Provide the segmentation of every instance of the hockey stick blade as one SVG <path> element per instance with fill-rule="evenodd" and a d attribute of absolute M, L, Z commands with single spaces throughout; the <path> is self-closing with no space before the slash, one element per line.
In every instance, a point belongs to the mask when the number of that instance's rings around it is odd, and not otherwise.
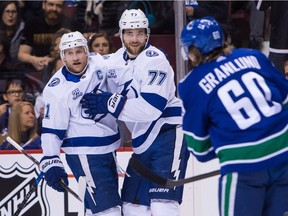
<path fill-rule="evenodd" d="M 40 163 L 38 160 L 37 160 L 30 154 L 25 151 L 22 146 L 21 146 L 10 137 L 8 136 L 6 139 L 9 143 L 15 147 L 16 149 L 22 153 L 34 163 L 39 167 Z M 69 187 L 65 184 L 63 180 L 61 180 L 63 179 L 59 180 L 59 182 L 63 188 L 77 199 L 81 202 L 83 202 L 81 198 Z"/>
<path fill-rule="evenodd" d="M 149 180 L 159 185 L 167 188 L 171 188 L 183 185 L 187 183 L 190 183 L 204 179 L 215 176 L 220 174 L 220 170 L 217 170 L 203 174 L 202 174 L 184 179 L 174 180 L 165 178 L 155 173 L 142 164 L 141 162 L 134 157 L 131 157 L 129 161 L 129 165 L 139 174 Z"/>

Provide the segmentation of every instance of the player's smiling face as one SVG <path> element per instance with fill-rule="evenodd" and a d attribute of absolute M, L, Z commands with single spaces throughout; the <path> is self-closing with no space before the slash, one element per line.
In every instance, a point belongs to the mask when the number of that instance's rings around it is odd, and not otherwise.
<path fill-rule="evenodd" d="M 147 38 L 146 30 L 144 28 L 142 29 L 128 29 L 124 30 L 123 37 L 123 42 L 129 54 L 136 56 L 142 52 L 145 46 Z"/>
<path fill-rule="evenodd" d="M 88 59 L 88 55 L 84 47 L 82 45 L 81 47 L 77 47 L 68 49 L 64 51 L 64 61 L 70 72 L 71 71 L 73 73 L 79 73 L 83 71 L 87 64 Z"/>

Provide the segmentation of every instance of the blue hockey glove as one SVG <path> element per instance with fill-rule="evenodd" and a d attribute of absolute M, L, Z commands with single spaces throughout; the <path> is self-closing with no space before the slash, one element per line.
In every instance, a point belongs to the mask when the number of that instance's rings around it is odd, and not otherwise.
<path fill-rule="evenodd" d="M 94 116 L 98 114 L 104 114 L 111 113 L 117 119 L 121 111 L 122 110 L 126 100 L 126 97 L 116 93 L 113 94 L 108 92 L 102 92 L 97 94 L 93 93 L 88 93 L 84 95 L 81 101 L 82 107 L 83 108 L 88 110 L 83 111 L 86 112 L 84 113 L 91 115 L 89 116 Z"/>
<path fill-rule="evenodd" d="M 40 164 L 40 170 L 44 173 L 44 177 L 48 185 L 54 189 L 60 192 L 65 192 L 65 190 L 58 181 L 62 179 L 67 186 L 68 186 L 68 176 L 64 169 L 62 162 L 58 156 L 45 156 L 41 159 Z"/>

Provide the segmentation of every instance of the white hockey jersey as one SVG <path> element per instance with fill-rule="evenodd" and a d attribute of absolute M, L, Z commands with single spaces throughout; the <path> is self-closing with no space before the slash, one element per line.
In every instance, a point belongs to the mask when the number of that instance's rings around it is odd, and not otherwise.
<path fill-rule="evenodd" d="M 111 92 L 117 92 L 127 96 L 128 100 L 126 101 L 125 105 L 118 118 L 120 120 L 125 122 L 131 133 L 132 139 L 132 144 L 134 152 L 138 154 L 142 153 L 147 150 L 156 138 L 159 133 L 161 128 L 164 124 L 173 125 L 178 125 L 182 123 L 181 112 L 182 103 L 175 95 L 174 72 L 164 53 L 160 50 L 153 46 L 150 45 L 134 59 L 128 59 L 128 55 L 123 48 L 119 49 L 116 53 L 110 55 L 108 59 L 108 72 L 107 77 L 108 87 Z"/>
<path fill-rule="evenodd" d="M 89 57 L 89 65 L 85 73 L 81 76 L 74 75 L 68 72 L 65 66 L 58 70 L 45 87 L 43 93 L 43 97 L 45 104 L 45 110 L 43 122 L 42 145 L 44 155 L 52 155 L 59 154 L 60 148 L 67 154 L 103 154 L 111 152 L 117 149 L 120 144 L 120 137 L 115 119 L 110 115 L 98 115 L 95 117 L 99 120 L 91 120 L 81 107 L 80 101 L 84 94 L 92 91 L 97 86 L 102 89 L 106 89 L 106 82 L 104 82 L 107 70 L 107 68 L 103 59 L 99 54 L 91 54 Z"/>

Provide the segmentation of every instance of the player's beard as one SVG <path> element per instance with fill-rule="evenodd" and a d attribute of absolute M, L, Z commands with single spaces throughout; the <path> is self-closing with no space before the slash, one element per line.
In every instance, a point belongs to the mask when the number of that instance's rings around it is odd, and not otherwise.
<path fill-rule="evenodd" d="M 55 11 L 47 11 L 45 15 L 46 19 L 51 23 L 55 24 L 59 23 L 62 17 L 61 14 L 60 14 Z"/>
<path fill-rule="evenodd" d="M 130 45 L 131 44 L 124 43 L 125 46 L 129 55 L 131 55 L 131 57 L 135 57 L 139 55 L 144 49 L 145 45 L 145 43 L 138 45 L 140 46 L 135 47 Z"/>

